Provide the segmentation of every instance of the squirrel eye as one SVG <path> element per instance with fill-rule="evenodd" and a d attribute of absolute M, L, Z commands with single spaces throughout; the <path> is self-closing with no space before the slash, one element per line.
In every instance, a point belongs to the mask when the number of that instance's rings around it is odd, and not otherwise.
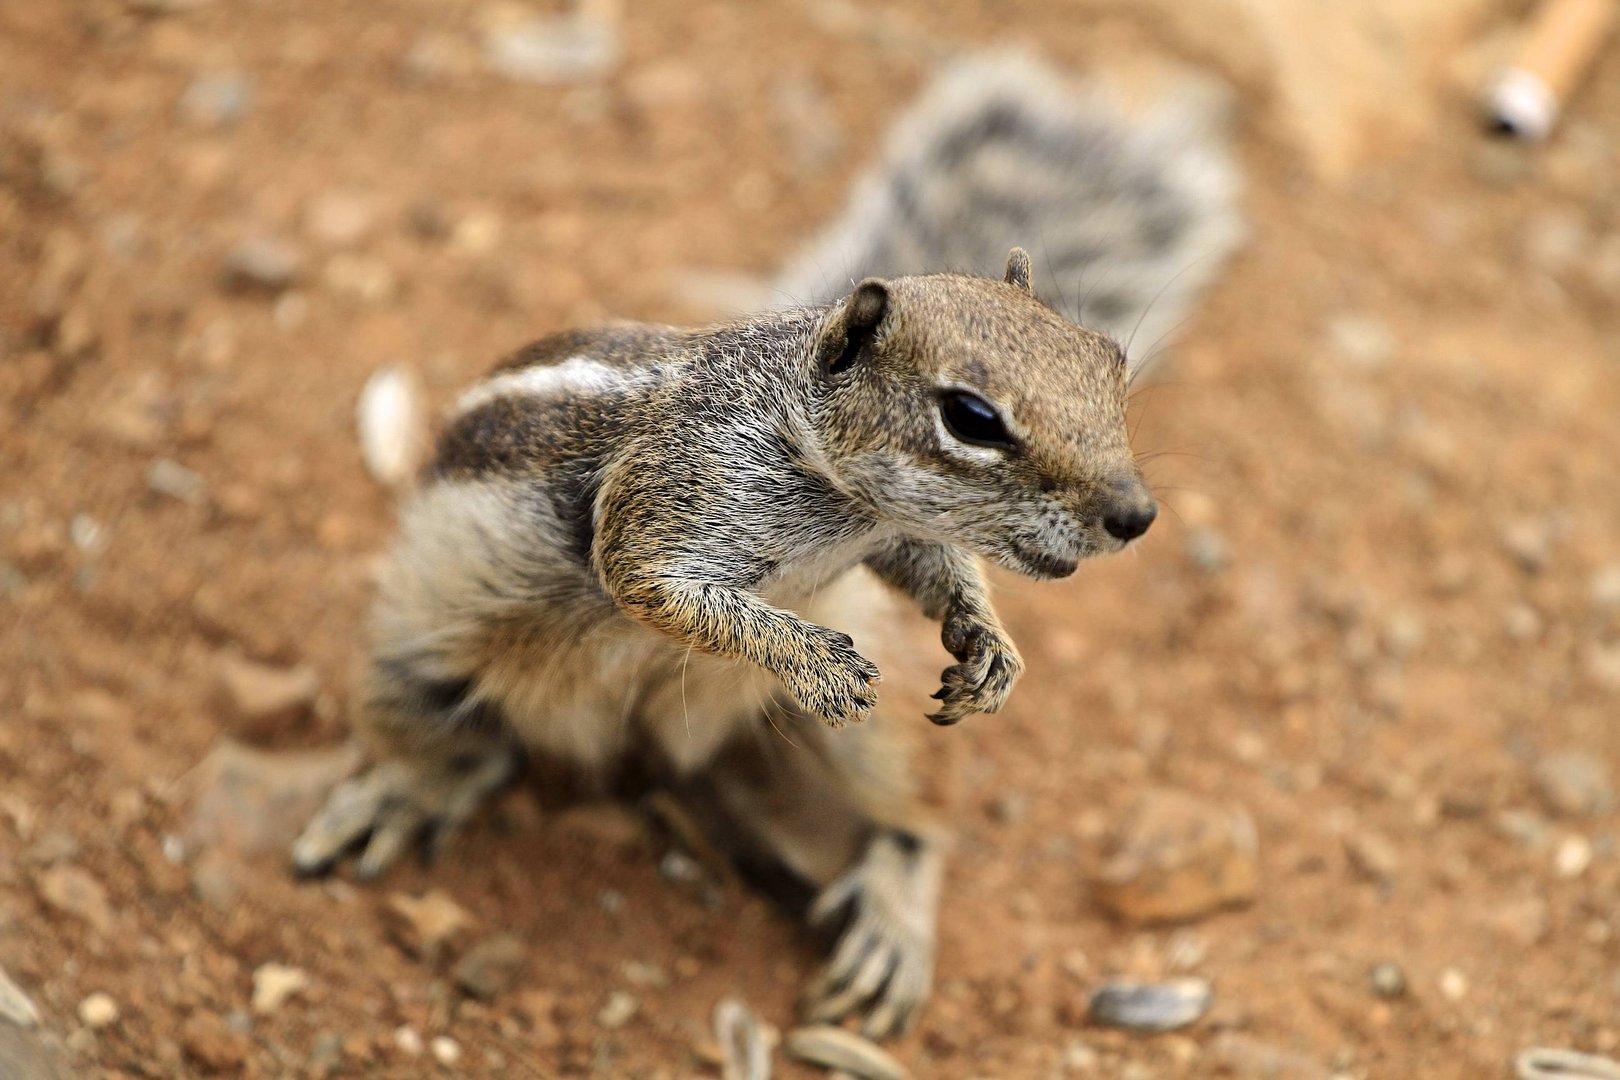
<path fill-rule="evenodd" d="M 967 391 L 953 390 L 944 393 L 941 399 L 941 413 L 947 430 L 958 439 L 971 445 L 1007 450 L 1015 448 L 1015 441 L 995 407 L 977 395 Z"/>

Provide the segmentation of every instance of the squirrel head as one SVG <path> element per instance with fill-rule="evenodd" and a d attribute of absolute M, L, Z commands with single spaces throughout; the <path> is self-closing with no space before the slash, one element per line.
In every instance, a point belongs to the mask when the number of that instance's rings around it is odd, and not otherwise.
<path fill-rule="evenodd" d="M 1069 322 L 1033 295 L 1028 254 L 1014 248 L 1003 281 L 949 274 L 866 280 L 826 314 L 814 348 L 818 386 L 813 415 L 834 480 L 909 535 L 964 545 L 1015 571 L 1042 578 L 1067 576 L 1088 555 L 1118 550 L 1147 529 L 1157 512 L 1127 443 L 1125 354 L 1112 339 Z"/>

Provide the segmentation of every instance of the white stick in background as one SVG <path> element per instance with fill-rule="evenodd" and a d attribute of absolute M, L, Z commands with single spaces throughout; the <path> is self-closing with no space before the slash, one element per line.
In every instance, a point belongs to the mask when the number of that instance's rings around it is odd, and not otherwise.
<path fill-rule="evenodd" d="M 1487 92 L 1486 108 L 1494 130 L 1531 141 L 1544 139 L 1551 131 L 1564 104 L 1590 66 L 1611 30 L 1616 12 L 1616 0 L 1548 0 L 1537 9 L 1516 63 L 1496 74 Z"/>

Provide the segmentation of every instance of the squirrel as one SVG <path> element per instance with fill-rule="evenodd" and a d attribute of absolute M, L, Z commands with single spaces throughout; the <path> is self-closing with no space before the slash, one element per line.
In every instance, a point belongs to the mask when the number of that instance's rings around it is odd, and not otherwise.
<path fill-rule="evenodd" d="M 1119 342 L 1064 315 L 1037 292 L 1030 255 L 1014 246 L 999 274 L 874 272 L 835 296 L 698 330 L 636 324 L 555 334 L 519 350 L 460 396 L 448 415 L 421 484 L 402 509 L 399 536 L 379 580 L 359 723 L 378 760 L 368 771 L 339 785 L 293 845 L 294 868 L 324 873 L 358 846 L 358 876 L 375 878 L 425 833 L 442 843 L 534 753 L 600 771 L 629 756 L 649 762 L 677 788 L 697 795 L 739 864 L 795 883 L 811 924 L 837 936 L 830 960 L 805 994 L 807 1017 L 826 1022 L 857 1014 L 867 1035 L 884 1038 L 909 1028 L 930 991 L 946 835 L 916 793 L 894 709 L 876 695 L 881 673 L 856 643 L 882 643 L 879 581 L 915 602 L 956 662 L 944 670 L 931 719 L 942 726 L 1002 708 L 1024 665 L 992 606 L 981 559 L 1040 580 L 1069 576 L 1086 557 L 1120 550 L 1150 528 L 1157 510 L 1130 450 L 1126 426 L 1127 358 Z M 1001 92 L 981 101 L 998 120 L 934 122 L 932 151 L 916 116 L 900 125 L 910 148 L 895 183 L 930 152 L 945 171 L 1026 138 L 1025 152 L 1072 150 L 1056 133 L 1099 122 L 1070 116 L 1074 103 Z M 1218 199 L 1182 206 L 1187 221 L 1230 210 Z M 868 226 L 885 243 L 908 226 Z"/>

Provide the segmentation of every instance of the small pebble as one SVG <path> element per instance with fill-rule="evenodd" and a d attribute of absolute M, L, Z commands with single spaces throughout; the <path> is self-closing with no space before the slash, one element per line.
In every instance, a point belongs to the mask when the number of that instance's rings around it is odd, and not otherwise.
<path fill-rule="evenodd" d="M 1543 623 L 1540 616 L 1533 607 L 1523 603 L 1511 605 L 1504 615 L 1503 621 L 1504 631 L 1509 639 L 1521 643 L 1528 643 L 1537 640 L 1543 632 Z"/>
<path fill-rule="evenodd" d="M 1561 878 L 1571 879 L 1580 877 L 1593 862 L 1594 852 L 1591 842 L 1584 836 L 1576 834 L 1562 838 L 1555 851 L 1554 862 L 1556 871 Z"/>
<path fill-rule="evenodd" d="M 1420 649 L 1428 638 L 1426 628 L 1420 616 L 1410 611 L 1397 611 L 1389 616 L 1384 628 L 1384 646 L 1389 655 L 1396 659 L 1408 659 Z"/>
<path fill-rule="evenodd" d="M 405 894 L 394 894 L 387 903 L 396 939 L 413 955 L 431 962 L 437 960 L 454 940 L 467 933 L 474 925 L 473 917 L 441 890 L 432 890 L 418 899 Z"/>
<path fill-rule="evenodd" d="M 667 972 L 657 964 L 639 961 L 626 961 L 621 968 L 625 980 L 635 986 L 658 988 L 670 986 L 670 978 Z"/>
<path fill-rule="evenodd" d="M 441 1035 L 433 1038 L 430 1045 L 434 1058 L 442 1064 L 448 1066 L 453 1065 L 462 1057 L 462 1050 L 458 1043 L 450 1037 Z"/>
<path fill-rule="evenodd" d="M 1208 1047 L 1210 1056 L 1221 1068 L 1222 1074 L 1243 1078 L 1264 1078 L 1268 1080 L 1332 1080 L 1332 1074 L 1328 1068 L 1313 1058 L 1282 1046 L 1274 1045 L 1242 1032 L 1227 1030 L 1219 1033 Z"/>
<path fill-rule="evenodd" d="M 399 290 L 398 276 L 388 264 L 378 257 L 354 253 L 334 254 L 326 263 L 321 274 L 322 285 L 330 292 L 347 300 L 379 305 L 387 303 L 395 298 Z"/>
<path fill-rule="evenodd" d="M 1221 803 L 1175 789 L 1152 789 L 1139 798 L 1121 818 L 1110 855 L 1090 882 L 1093 896 L 1104 908 L 1125 921 L 1138 924 L 1186 920 L 1221 908 L 1251 902 L 1258 890 L 1258 839 L 1253 817 L 1241 806 Z"/>
<path fill-rule="evenodd" d="M 87 555 L 94 556 L 104 551 L 107 545 L 107 530 L 87 514 L 79 513 L 70 520 L 69 535 L 76 548 Z"/>
<path fill-rule="evenodd" d="M 1551 916 L 1548 902 L 1540 896 L 1530 896 L 1499 905 L 1491 918 L 1491 925 L 1514 942 L 1526 947 L 1537 945 L 1546 940 L 1551 928 Z"/>
<path fill-rule="evenodd" d="M 633 1018 L 640 1007 L 635 997 L 624 991 L 613 991 L 597 1014 L 596 1019 L 599 1025 L 610 1030 L 621 1028 Z"/>
<path fill-rule="evenodd" d="M 81 919 L 95 930 L 105 933 L 112 929 L 114 914 L 104 888 L 97 879 L 88 872 L 72 864 L 59 864 L 51 867 L 40 874 L 36 880 L 40 894 L 52 907 Z"/>
<path fill-rule="evenodd" d="M 856 1034 L 831 1025 L 812 1025 L 794 1029 L 787 1037 L 786 1048 L 789 1055 L 799 1060 L 831 1070 L 842 1070 L 865 1080 L 904 1080 L 909 1074 L 901 1063 L 874 1043 Z"/>
<path fill-rule="evenodd" d="M 320 194 L 306 208 L 304 219 L 305 229 L 311 237 L 326 245 L 336 248 L 353 247 L 365 239 L 372 231 L 376 217 L 372 202 L 357 193 L 333 190 Z"/>
<path fill-rule="evenodd" d="M 1089 1010 L 1091 1019 L 1098 1024 L 1144 1032 L 1164 1032 L 1176 1030 L 1194 1023 L 1207 1012 L 1213 1001 L 1212 987 L 1208 981 L 1200 978 L 1182 978 L 1156 983 L 1118 981 L 1105 984 L 1092 994 Z"/>
<path fill-rule="evenodd" d="M 1381 370 L 1389 365 L 1396 352 L 1396 340 L 1388 325 L 1374 318 L 1358 314 L 1343 314 L 1333 318 L 1327 325 L 1327 342 L 1340 359 L 1353 368 L 1369 372 Z"/>
<path fill-rule="evenodd" d="M 300 969 L 272 962 L 262 965 L 253 972 L 252 1011 L 261 1015 L 275 1012 L 290 998 L 308 988 L 309 982 L 307 974 Z"/>
<path fill-rule="evenodd" d="M 115 1000 L 109 995 L 103 992 L 96 992 L 89 995 L 80 1002 L 77 1010 L 80 1020 L 90 1029 L 101 1029 L 113 1023 L 119 1018 L 120 1010 Z"/>
<path fill-rule="evenodd" d="M 1390 999 L 1402 997 L 1407 993 L 1407 979 L 1402 969 L 1396 964 L 1389 962 L 1382 962 L 1375 965 L 1370 972 L 1370 981 L 1373 992 L 1379 997 Z"/>
<path fill-rule="evenodd" d="M 394 1043 L 404 1053 L 410 1056 L 418 1056 L 423 1053 L 424 1045 L 422 1038 L 415 1028 L 408 1025 L 402 1025 L 394 1030 Z"/>
<path fill-rule="evenodd" d="M 992 800 L 989 808 L 991 817 L 998 822 L 1005 824 L 1013 824 L 1022 820 L 1027 816 L 1029 803 L 1028 797 L 1020 793 L 1009 792 L 1001 794 Z"/>
<path fill-rule="evenodd" d="M 170 459 L 161 458 L 152 462 L 146 473 L 146 483 L 151 491 L 196 506 L 203 501 L 205 488 L 203 479 L 198 473 Z"/>
<path fill-rule="evenodd" d="M 1440 974 L 1438 983 L 1441 994 L 1448 1000 L 1455 1002 L 1461 1000 L 1468 994 L 1469 984 L 1465 975 L 1456 968 L 1446 968 Z"/>
<path fill-rule="evenodd" d="M 1568 818 L 1582 818 L 1606 813 L 1614 804 L 1613 786 L 1606 764 L 1594 755 L 1578 751 L 1564 751 L 1548 754 L 1534 765 L 1532 778 L 1537 794 L 1553 814 Z"/>
<path fill-rule="evenodd" d="M 1544 568 L 1549 558 L 1553 541 L 1552 530 L 1546 522 L 1536 519 L 1525 518 L 1511 522 L 1503 529 L 1500 538 L 1503 549 L 1523 570 L 1537 572 Z"/>
<path fill-rule="evenodd" d="M 490 29 L 484 40 L 485 61 L 491 70 L 512 79 L 547 84 L 576 82 L 607 74 L 618 62 L 621 50 L 616 28 L 609 22 L 578 16 L 533 17 L 513 25 Z"/>
<path fill-rule="evenodd" d="M 1360 830 L 1346 835 L 1345 846 L 1351 865 L 1363 877 L 1373 882 L 1388 883 L 1395 878 L 1400 868 L 1400 853 L 1389 840 L 1376 832 Z"/>
<path fill-rule="evenodd" d="M 289 287 L 298 279 L 303 269 L 303 255 L 297 248 L 287 242 L 268 237 L 259 237 L 246 240 L 238 244 L 228 252 L 222 264 L 221 277 L 226 287 L 241 290 L 279 291 Z"/>
<path fill-rule="evenodd" d="M 660 873 L 666 880 L 681 884 L 690 884 L 702 880 L 703 875 L 701 866 L 692 858 L 679 851 L 669 851 L 659 863 Z"/>
<path fill-rule="evenodd" d="M 186 1055 L 202 1066 L 206 1072 L 240 1075 L 252 1046 L 251 1040 L 239 1030 L 234 1030 L 220 1018 L 210 1013 L 198 1011 L 194 1013 L 181 1025 L 180 1035 Z"/>
<path fill-rule="evenodd" d="M 1526 849 L 1535 850 L 1543 848 L 1548 841 L 1548 825 L 1540 815 L 1530 810 L 1518 809 L 1507 809 L 1500 812 L 1495 819 L 1494 825 L 1502 835 L 1518 843 Z"/>
<path fill-rule="evenodd" d="M 1093 1071 L 1099 1066 L 1101 1059 L 1095 1049 L 1076 1039 L 1065 1047 L 1061 1061 L 1064 1070 L 1074 1073 L 1085 1073 Z"/>
<path fill-rule="evenodd" d="M 522 941 L 513 935 L 501 935 L 482 942 L 468 950 L 454 966 L 451 973 L 457 984 L 470 995 L 484 1001 L 489 1001 L 510 988 L 521 974 L 527 961 L 527 951 Z"/>
<path fill-rule="evenodd" d="M 263 664 L 246 658 L 233 651 L 219 653 L 214 662 L 214 696 L 233 733 L 248 742 L 285 730 L 309 717 L 320 690 L 319 674 L 311 667 L 304 663 L 288 668 Z"/>
<path fill-rule="evenodd" d="M 1516 1080 L 1620 1080 L 1620 1063 L 1611 1058 L 1553 1048 L 1533 1048 L 1518 1055 L 1514 1062 Z"/>

